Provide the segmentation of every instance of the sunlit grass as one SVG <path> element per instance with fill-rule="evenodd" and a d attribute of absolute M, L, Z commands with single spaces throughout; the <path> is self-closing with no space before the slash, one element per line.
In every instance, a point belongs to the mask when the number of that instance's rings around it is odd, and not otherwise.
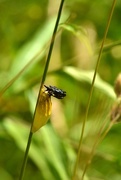
<path fill-rule="evenodd" d="M 110 164 L 112 163 L 119 168 L 121 166 L 116 164 L 119 159 L 119 147 L 117 143 L 120 139 L 120 132 L 117 131 L 118 125 L 114 126 L 115 122 L 120 116 L 117 112 L 119 112 L 120 106 L 116 105 L 112 114 L 116 115 L 112 122 L 110 121 L 111 109 L 113 102 L 116 98 L 111 82 L 107 82 L 106 79 L 114 77 L 116 71 L 109 72 L 113 69 L 113 65 L 108 68 L 99 62 L 102 54 L 103 56 L 102 60 L 112 64 L 112 59 L 105 57 L 111 51 L 112 47 L 116 47 L 120 44 L 120 40 L 116 41 L 109 39 L 111 36 L 107 38 L 108 43 L 105 46 L 106 31 L 103 39 L 101 49 L 99 50 L 100 41 L 103 37 L 98 37 L 98 31 L 88 20 L 83 22 L 80 16 L 76 17 L 73 12 L 65 23 L 62 21 L 58 29 L 58 36 L 55 37 L 57 41 L 53 49 L 53 56 L 49 55 L 47 58 L 47 62 L 44 73 L 43 72 L 45 64 L 45 58 L 54 25 L 55 18 L 46 21 L 45 25 L 22 47 L 18 50 L 8 73 L 8 79 L 0 83 L 8 85 L 3 87 L 0 93 L 1 97 L 1 121 L 1 142 L 8 142 L 1 149 L 1 153 L 4 157 L 3 151 L 7 152 L 5 157 L 9 159 L 11 155 L 11 159 L 5 165 L 5 171 L 8 171 L 11 177 L 15 178 L 19 176 L 23 155 L 23 151 L 25 156 L 21 172 L 20 179 L 22 179 L 25 171 L 25 179 L 35 179 L 70 180 L 74 171 L 75 175 L 73 177 L 74 180 L 80 179 L 101 178 L 105 179 L 105 174 L 98 163 L 95 165 L 95 158 L 104 160 L 107 160 L 106 164 Z M 52 108 L 52 113 L 50 121 L 33 136 L 31 120 L 36 107 L 39 108 L 38 103 L 40 98 L 38 95 L 38 102 L 36 102 L 38 91 L 38 89 L 42 87 L 45 82 L 49 85 L 56 85 L 61 88 L 62 87 L 67 93 L 67 97 L 62 101 L 52 98 L 53 105 Z M 95 39 L 95 44 L 91 43 L 94 37 L 92 37 L 91 41 L 88 32 L 94 27 L 91 37 L 95 33 L 100 40 Z M 115 138 L 116 140 L 110 142 L 106 138 L 111 136 L 111 134 L 116 127 Z M 99 65 L 104 68 L 104 73 L 108 76 L 103 77 L 98 70 Z M 31 126 L 30 134 L 26 151 L 25 153 L 25 147 L 27 143 L 28 132 Z M 79 137 L 81 133 L 81 146 L 80 150 L 78 149 Z M 70 5 L 65 6 L 66 11 L 71 5 L 71 1 L 66 3 Z M 95 71 L 93 70 L 96 63 L 95 59 L 99 59 Z M 116 168 L 112 167 L 109 172 L 114 168 L 116 172 L 115 174 L 120 174 Z M 51 57 L 51 67 L 49 70 L 48 67 L 50 58 Z M 106 21 L 103 22 L 101 31 L 103 31 Z M 20 152 L 20 155 L 13 156 L 14 152 Z M 81 12 L 80 6 L 76 8 L 77 11 Z M 26 167 L 28 156 L 29 154 L 29 159 L 27 169 Z M 77 158 L 77 163 L 74 170 L 75 159 Z M 19 167 L 13 171 L 13 165 Z M 3 179 L 9 180 L 2 174 Z M 73 18 L 76 18 L 78 21 L 73 21 Z M 11 148 L 10 143 L 15 146 Z M 53 38 L 50 44 L 54 43 Z M 82 18 L 86 17 L 85 13 Z M 46 105 L 46 110 L 49 108 Z M 77 1 L 74 2 L 78 5 Z M 85 122 L 82 123 L 84 118 Z M 78 151 L 80 154 L 77 156 Z"/>

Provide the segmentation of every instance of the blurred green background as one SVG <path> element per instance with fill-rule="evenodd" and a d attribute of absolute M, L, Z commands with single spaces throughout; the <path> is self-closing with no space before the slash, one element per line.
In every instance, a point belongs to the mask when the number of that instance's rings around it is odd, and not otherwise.
<path fill-rule="evenodd" d="M 79 138 L 81 133 L 82 122 L 84 118 L 93 74 L 100 46 L 104 33 L 112 1 L 104 0 L 101 1 L 97 0 L 66 0 L 63 11 L 61 21 L 59 26 L 48 72 L 45 85 L 54 85 L 66 91 L 68 96 L 61 100 L 52 98 L 52 114 L 49 122 L 44 127 L 34 134 L 29 154 L 29 157 L 24 179 L 29 180 L 41 179 L 46 180 L 67 180 L 71 179 L 73 168 L 77 154 Z M 1 93 L 5 90 L 3 89 L 10 80 L 15 80 L 13 84 L 4 92 L 0 99 L 0 175 L 0 179 L 9 180 L 13 180 L 18 179 L 22 163 L 27 142 L 40 83 L 41 78 L 43 71 L 50 41 L 59 6 L 60 1 L 49 0 L 22 0 L 18 1 L 2 0 L 0 2 L 0 85 Z M 99 130 L 103 122 L 108 121 L 112 105 L 116 98 L 113 89 L 115 79 L 120 72 L 121 64 L 121 1 L 117 1 L 114 13 L 108 33 L 99 68 L 97 79 L 94 86 L 94 90 L 83 140 L 82 150 L 76 180 L 80 179 L 81 174 L 89 156 L 90 151 Z M 96 150 L 91 164 L 86 174 L 85 179 L 90 180 L 121 180 L 121 164 L 120 133 L 121 123 L 114 125 L 103 141 Z"/>

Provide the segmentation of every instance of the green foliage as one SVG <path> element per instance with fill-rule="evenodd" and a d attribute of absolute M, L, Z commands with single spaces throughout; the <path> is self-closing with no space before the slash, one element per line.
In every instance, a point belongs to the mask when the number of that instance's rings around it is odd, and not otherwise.
<path fill-rule="evenodd" d="M 112 2 L 108 1 L 70 0 L 66 0 L 65 5 L 56 40 L 46 80 L 46 84 L 54 85 L 66 91 L 68 96 L 62 100 L 52 99 L 53 108 L 51 118 L 48 124 L 41 129 L 34 135 L 30 149 L 28 162 L 25 174 L 25 180 L 41 179 L 46 180 L 50 179 L 55 180 L 67 180 L 71 179 L 76 156 L 77 156 L 78 144 L 81 132 L 82 124 L 84 118 L 95 66 L 99 49 L 103 36 L 109 10 Z M 43 0 L 43 1 L 36 0 L 26 1 L 7 1 L 0 1 L 0 10 L 1 18 L 0 31 L 1 35 L 0 50 L 1 48 L 0 57 L 1 61 L 0 68 L 0 87 L 3 94 L 0 98 L 0 154 L 0 179 L 10 180 L 18 179 L 23 158 L 27 142 L 38 93 L 39 86 L 45 63 L 45 58 L 48 51 L 48 45 L 50 41 L 58 10 L 59 2 Z M 121 2 L 118 0 L 106 41 L 106 44 L 103 52 L 99 69 L 94 86 L 94 90 L 92 100 L 90 106 L 82 147 L 82 152 L 79 164 L 79 169 L 77 175 L 77 180 L 80 179 L 84 167 L 88 159 L 92 147 L 100 128 L 105 121 L 109 123 L 111 108 L 116 98 L 113 89 L 114 81 L 117 75 L 120 71 L 121 63 L 120 59 L 121 57 L 120 22 Z M 94 157 L 86 173 L 85 180 L 92 180 L 101 179 L 108 180 L 112 179 L 121 180 L 120 131 L 120 123 L 113 126 L 103 141 L 98 146 L 95 151 Z"/>

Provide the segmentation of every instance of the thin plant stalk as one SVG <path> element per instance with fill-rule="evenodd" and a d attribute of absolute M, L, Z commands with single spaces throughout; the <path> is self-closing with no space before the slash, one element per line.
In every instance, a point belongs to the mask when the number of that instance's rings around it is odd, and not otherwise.
<path fill-rule="evenodd" d="M 4 94 L 6 90 L 19 78 L 22 74 L 23 73 L 24 73 L 27 68 L 34 62 L 36 58 L 38 58 L 40 54 L 41 54 L 43 50 L 42 50 L 36 54 L 23 68 L 15 75 L 15 77 L 10 80 L 3 88 L 3 89 L 0 90 L 0 98 L 3 94 L 3 92 Z"/>
<path fill-rule="evenodd" d="M 26 149 L 24 156 L 23 163 L 21 168 L 20 177 L 19 175 L 19 180 L 22 180 L 23 179 L 26 167 L 28 156 L 29 151 L 32 139 L 33 134 L 30 130 L 30 132 L 27 144 Z"/>
<path fill-rule="evenodd" d="M 114 124 L 116 123 L 120 116 L 120 114 L 116 114 L 118 115 L 112 120 L 111 121 L 108 127 L 103 134 L 99 141 L 99 144 L 101 142 L 108 133 Z"/>
<path fill-rule="evenodd" d="M 115 106 L 115 110 L 113 105 L 112 112 L 110 112 L 104 121 L 104 122 L 101 127 L 97 135 L 96 134 L 96 138 L 91 150 L 88 160 L 83 171 L 82 175 L 81 180 L 83 180 L 85 174 L 91 162 L 95 151 L 97 146 L 99 145 L 97 144 L 100 144 L 106 136 L 112 127 L 115 123 L 119 122 L 119 120 L 121 116 L 121 114 L 119 110 L 120 108 L 121 103 L 120 100 L 120 94 L 119 97 L 117 92 L 117 98 L 118 97 L 117 101 L 119 101 L 117 105 Z M 107 119 L 110 118 L 110 122 L 107 128 L 106 127 L 108 122 Z M 120 88 L 119 84 L 118 83 L 115 85 L 116 86 L 114 87 L 119 86 L 118 88 Z M 111 115 L 114 114 L 114 116 Z M 117 81 L 118 82 L 118 78 Z M 116 92 L 118 91 L 114 91 Z"/>
<path fill-rule="evenodd" d="M 113 1 L 109 15 L 109 16 L 106 27 L 103 38 L 102 42 L 98 56 L 96 65 L 93 77 L 90 91 L 88 100 L 87 105 L 85 116 L 83 121 L 81 134 L 79 144 L 77 156 L 76 161 L 74 167 L 73 175 L 72 176 L 72 180 L 75 180 L 76 176 L 77 169 L 79 161 L 79 158 L 81 153 L 82 141 L 84 133 L 86 123 L 88 115 L 90 105 L 93 91 L 95 81 L 97 72 L 98 72 L 98 70 L 100 62 L 103 49 L 106 38 L 109 28 L 112 17 L 114 11 L 115 3 L 116 5 L 116 0 L 113 0 Z"/>
<path fill-rule="evenodd" d="M 88 160 L 83 170 L 82 177 L 81 175 L 81 180 L 83 180 L 86 172 L 88 168 L 88 167 L 90 164 L 92 160 L 95 150 L 98 145 L 104 138 L 112 126 L 111 127 L 111 122 L 109 125 L 107 129 L 105 130 L 106 127 L 108 122 L 107 123 L 107 119 L 109 115 L 105 118 L 105 120 L 100 129 L 99 130 L 98 135 L 97 133 L 96 138 L 91 150 Z M 103 134 L 101 137 L 102 132 Z"/>
<path fill-rule="evenodd" d="M 61 0 L 60 6 L 59 8 L 57 17 L 53 33 L 50 44 L 50 46 L 47 57 L 45 66 L 41 82 L 38 96 L 36 105 L 33 117 L 32 125 L 31 126 L 30 133 L 29 135 L 27 144 L 26 149 L 24 156 L 24 158 L 20 174 L 19 179 L 19 180 L 23 180 L 24 175 L 27 162 L 28 156 L 29 151 L 32 140 L 33 132 L 31 131 L 33 124 L 36 112 L 36 111 L 38 104 L 40 96 L 40 93 L 43 85 L 45 81 L 49 65 L 52 52 L 55 40 L 55 35 L 56 37 L 57 30 L 59 23 L 59 22 L 61 15 L 64 2 L 64 0 Z"/>
<path fill-rule="evenodd" d="M 115 117 L 116 118 L 112 120 L 109 125 L 105 131 L 104 130 L 106 126 L 106 124 L 107 122 L 104 123 L 100 129 L 98 134 L 94 143 L 91 151 L 90 154 L 89 158 L 87 162 L 83 171 L 83 173 L 81 179 L 82 180 L 84 179 L 84 176 L 86 172 L 89 165 L 90 164 L 94 154 L 95 150 L 99 143 L 100 144 L 101 143 L 108 133 L 112 127 L 116 122 L 120 116 L 120 114 L 119 114 Z M 103 132 L 103 134 L 101 133 Z M 101 135 L 102 134 L 102 137 Z"/>

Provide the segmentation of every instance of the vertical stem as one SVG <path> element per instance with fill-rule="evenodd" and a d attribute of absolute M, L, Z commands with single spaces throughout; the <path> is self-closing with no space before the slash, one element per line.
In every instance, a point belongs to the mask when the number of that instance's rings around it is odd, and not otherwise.
<path fill-rule="evenodd" d="M 90 164 L 94 154 L 95 150 L 97 146 L 103 139 L 102 137 L 101 139 L 101 135 L 105 130 L 107 124 L 107 120 L 106 122 L 108 116 L 107 116 L 104 122 L 104 125 L 103 123 L 97 135 L 96 134 L 96 138 L 91 150 L 88 160 L 83 170 L 83 171 L 82 175 L 81 180 L 83 180 L 84 177 L 88 167 Z"/>
<path fill-rule="evenodd" d="M 96 65 L 95 70 L 93 77 L 93 78 L 92 82 L 89 96 L 87 106 L 84 120 L 82 126 L 82 130 L 80 139 L 79 143 L 78 152 L 75 164 L 73 173 L 72 178 L 72 180 L 74 180 L 76 176 L 76 172 L 77 170 L 79 159 L 81 151 L 82 141 L 84 133 L 86 121 L 87 119 L 90 105 L 93 91 L 95 81 L 97 72 L 98 72 L 98 70 L 101 58 L 102 52 L 106 38 L 109 28 L 113 13 L 116 2 L 116 0 L 113 0 L 112 6 L 110 11 L 109 16 L 106 27 L 104 34 L 104 35 L 100 49 L 99 54 L 98 56 Z M 82 178 L 81 180 L 83 180 Z"/>
<path fill-rule="evenodd" d="M 48 69 L 51 56 L 55 40 L 55 35 L 56 37 L 57 30 L 59 23 L 59 22 L 61 15 L 64 2 L 64 0 L 61 0 L 61 1 L 58 13 L 57 18 L 55 25 L 55 26 L 51 40 L 50 45 L 50 47 L 48 53 L 46 62 L 43 74 L 42 79 L 40 86 L 39 92 L 36 105 L 33 117 L 33 119 L 31 127 L 29 136 L 28 141 L 26 148 L 26 149 L 23 162 L 20 175 L 19 180 L 23 180 L 23 178 L 27 162 L 28 156 L 29 151 L 32 139 L 33 133 L 31 131 L 33 124 L 36 112 L 36 111 L 38 104 L 40 96 L 41 90 L 45 80 Z"/>
<path fill-rule="evenodd" d="M 55 40 L 55 35 L 56 37 L 57 30 L 59 23 L 59 22 L 61 15 L 64 2 L 64 0 L 61 0 L 60 6 L 58 12 L 57 18 L 53 32 L 52 38 L 51 39 L 50 46 L 47 57 L 45 66 L 41 82 L 38 96 L 36 105 L 34 113 L 33 120 L 31 128 L 32 129 L 33 124 L 36 112 L 36 111 L 40 97 L 41 90 L 45 80 L 47 73 L 49 65 L 52 52 Z"/>
<path fill-rule="evenodd" d="M 30 149 L 30 145 L 32 140 L 33 133 L 30 131 L 30 132 L 27 144 L 26 149 L 24 156 L 23 164 L 22 165 L 20 175 L 19 180 L 22 180 L 24 175 L 25 170 L 27 162 L 29 149 Z"/>
<path fill-rule="evenodd" d="M 50 60 L 50 59 L 52 52 L 55 40 L 55 35 L 56 37 L 57 30 L 59 23 L 59 22 L 61 15 L 64 2 L 64 0 L 61 0 L 60 6 L 58 12 L 57 18 L 55 26 L 51 40 L 50 47 L 48 53 L 45 67 L 43 75 L 41 84 L 43 84 L 45 80 L 48 68 Z"/>

